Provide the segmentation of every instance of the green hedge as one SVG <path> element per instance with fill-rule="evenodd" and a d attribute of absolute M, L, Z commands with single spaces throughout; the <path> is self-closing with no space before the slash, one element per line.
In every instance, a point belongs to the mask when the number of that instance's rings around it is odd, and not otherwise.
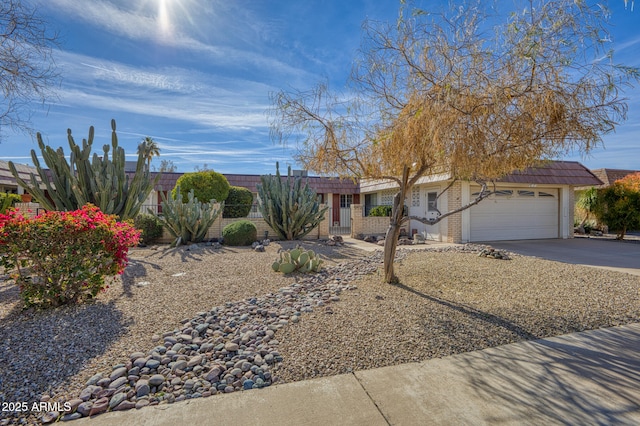
<path fill-rule="evenodd" d="M 223 218 L 242 218 L 247 217 L 253 204 L 253 196 L 250 190 L 246 188 L 234 186 L 231 186 L 229 190 L 228 196 L 225 202 L 225 206 L 223 212 Z"/>
<path fill-rule="evenodd" d="M 222 233 L 223 241 L 225 245 L 234 246 L 246 246 L 250 245 L 257 240 L 257 228 L 253 222 L 246 220 L 241 220 L 225 226 Z"/>
<path fill-rule="evenodd" d="M 381 205 L 372 208 L 369 213 L 370 218 L 371 217 L 391 217 L 392 213 L 392 206 L 390 205 Z M 407 206 L 403 206 L 403 216 L 407 215 L 408 210 Z"/>

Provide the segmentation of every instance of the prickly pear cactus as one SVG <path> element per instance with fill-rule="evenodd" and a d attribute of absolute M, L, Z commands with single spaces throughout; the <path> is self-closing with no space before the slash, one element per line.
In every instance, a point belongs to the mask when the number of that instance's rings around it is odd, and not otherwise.
<path fill-rule="evenodd" d="M 299 247 L 288 251 L 280 252 L 279 259 L 272 264 L 272 269 L 277 272 L 281 272 L 286 274 L 298 271 L 305 273 L 310 272 L 317 272 L 320 270 L 323 260 L 319 259 L 311 249 L 307 251 Z"/>

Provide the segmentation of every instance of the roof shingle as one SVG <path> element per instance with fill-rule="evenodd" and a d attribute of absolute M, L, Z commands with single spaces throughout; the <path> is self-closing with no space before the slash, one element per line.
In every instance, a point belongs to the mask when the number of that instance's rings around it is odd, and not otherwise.
<path fill-rule="evenodd" d="M 578 162 L 572 161 L 551 161 L 540 166 L 528 168 L 522 171 L 516 171 L 499 180 L 498 182 L 536 184 L 553 184 L 579 186 L 588 186 L 601 185 L 602 181 L 588 169 Z"/>

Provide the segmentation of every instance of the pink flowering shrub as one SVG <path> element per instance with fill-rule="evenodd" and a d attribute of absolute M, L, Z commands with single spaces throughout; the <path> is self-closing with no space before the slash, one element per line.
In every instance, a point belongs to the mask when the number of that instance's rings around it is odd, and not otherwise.
<path fill-rule="evenodd" d="M 116 215 L 107 215 L 91 204 L 87 204 L 82 209 L 69 212 L 51 211 L 28 220 L 14 210 L 0 216 L 0 264 L 19 287 L 22 298 L 27 306 L 57 306 L 95 297 L 100 290 L 106 290 L 105 277 L 121 274 L 126 266 L 128 250 L 137 244 L 139 239 L 139 232 L 129 223 L 116 221 Z"/>

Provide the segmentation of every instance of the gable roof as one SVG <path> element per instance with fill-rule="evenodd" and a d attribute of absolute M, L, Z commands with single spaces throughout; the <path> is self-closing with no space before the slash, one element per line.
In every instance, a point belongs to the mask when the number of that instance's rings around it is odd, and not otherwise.
<path fill-rule="evenodd" d="M 521 171 L 515 171 L 496 181 L 504 183 L 529 184 L 546 184 L 557 185 L 586 186 L 601 185 L 602 183 L 590 170 L 578 162 L 572 161 L 549 161 L 535 167 L 531 167 Z M 397 184 L 392 181 L 387 181 L 367 179 L 361 182 L 361 190 L 368 193 L 377 191 L 397 188 Z M 449 174 L 441 174 L 439 175 L 425 176 L 418 181 L 418 184 L 447 181 L 452 179 Z"/>
<path fill-rule="evenodd" d="M 609 169 L 605 168 L 591 170 L 593 171 L 591 172 L 602 181 L 602 184 L 595 186 L 610 186 L 616 181 L 625 177 L 630 174 L 636 173 L 640 173 L 640 170 Z"/>
<path fill-rule="evenodd" d="M 531 167 L 521 171 L 516 171 L 497 181 L 499 182 L 537 184 L 551 184 L 581 186 L 590 186 L 601 185 L 602 181 L 593 173 L 579 162 L 571 161 L 552 161 L 536 167 Z"/>

